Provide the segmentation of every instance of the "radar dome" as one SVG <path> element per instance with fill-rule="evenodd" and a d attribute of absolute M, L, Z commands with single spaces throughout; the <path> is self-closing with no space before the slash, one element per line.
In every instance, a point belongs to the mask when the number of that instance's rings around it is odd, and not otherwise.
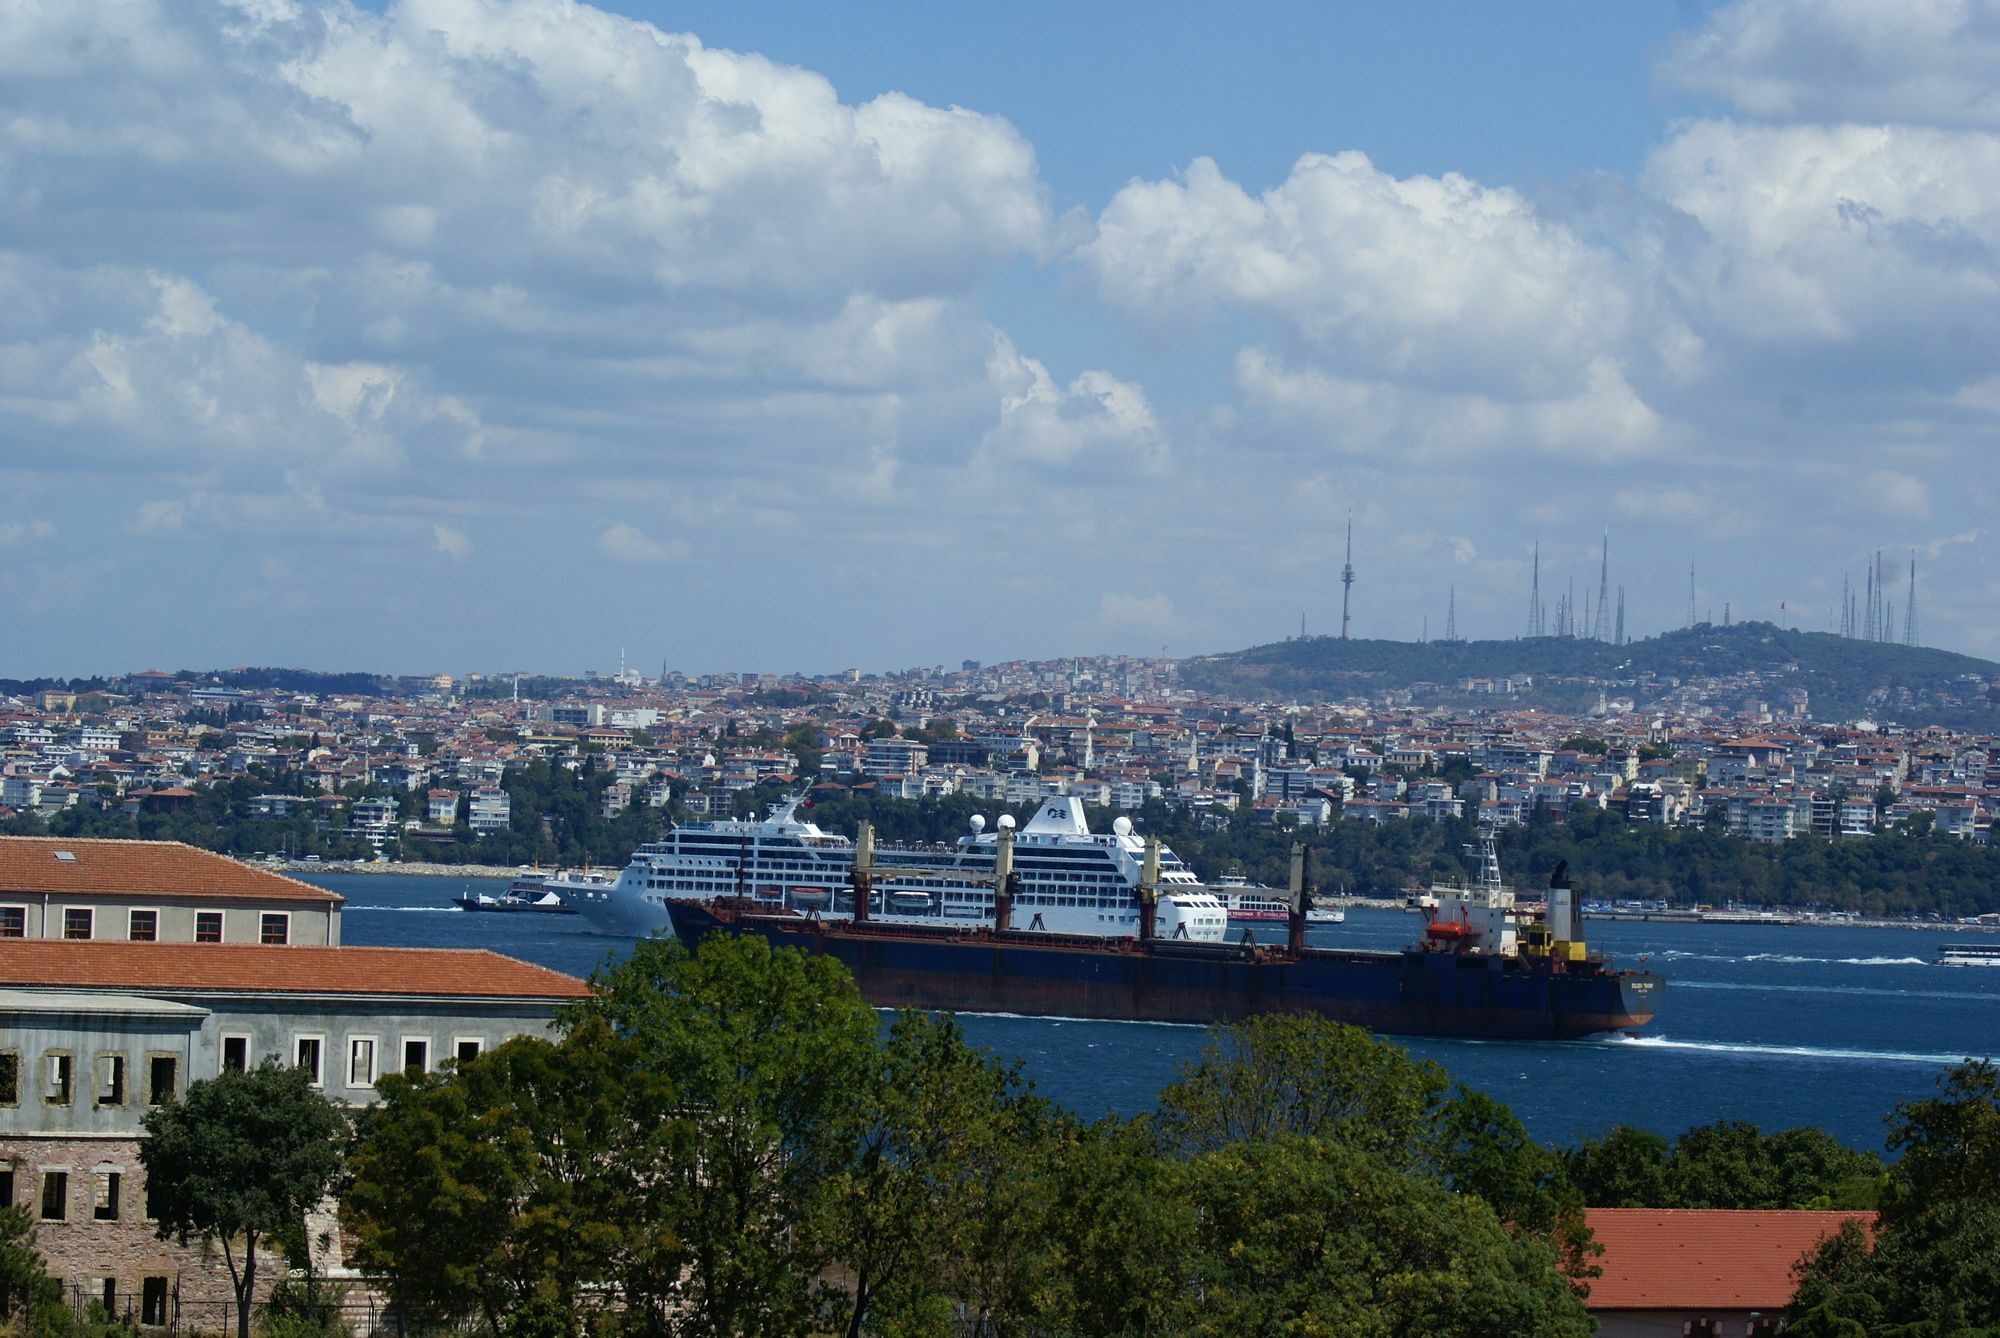
<path fill-rule="evenodd" d="M 1121 815 L 1114 820 L 1112 827 L 1114 834 L 1120 837 L 1126 837 L 1132 833 L 1134 824 L 1129 816 Z"/>
<path fill-rule="evenodd" d="M 969 825 L 972 832 L 976 834 L 984 830 L 986 824 L 986 820 L 984 816 L 979 814 L 973 814 L 969 821 Z"/>
<path fill-rule="evenodd" d="M 1012 815 L 1003 813 L 997 820 L 997 826 L 1004 830 L 1013 830 L 1016 826 L 1016 821 Z"/>

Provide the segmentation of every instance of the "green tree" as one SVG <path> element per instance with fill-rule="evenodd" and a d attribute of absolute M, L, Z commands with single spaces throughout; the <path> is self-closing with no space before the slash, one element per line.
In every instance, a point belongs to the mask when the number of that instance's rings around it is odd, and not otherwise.
<path fill-rule="evenodd" d="M 975 1261 L 1002 1241 L 991 1227 L 1021 1210 L 1010 1179 L 1011 1166 L 1046 1133 L 1050 1117 L 1042 1102 L 1024 1095 L 1017 1074 L 968 1044 L 953 1018 L 910 1012 L 897 1015 L 851 1099 L 864 1114 L 857 1151 L 849 1166 L 829 1178 L 823 1206 L 827 1245 L 847 1280 L 838 1297 L 848 1338 L 870 1331 L 923 1332 L 943 1326 L 959 1297 L 978 1296 L 981 1309 L 1003 1308 L 1010 1292 Z"/>
<path fill-rule="evenodd" d="M 1801 1264 L 1789 1331 L 1805 1338 L 1858 1338 L 1879 1333 L 1924 1338 L 2000 1333 L 2000 1203 L 1994 1196 L 2000 1181 L 2000 1071 L 1989 1061 L 1970 1061 L 1941 1073 L 1936 1096 L 1904 1103 L 1891 1118 L 1890 1149 L 1901 1154 L 1891 1167 L 1872 1250 L 1864 1233 L 1852 1225 L 1821 1245 Z"/>
<path fill-rule="evenodd" d="M 306 1070 L 267 1060 L 257 1068 L 190 1083 L 184 1098 L 168 1101 L 146 1114 L 140 1151 L 159 1236 L 185 1242 L 192 1236 L 218 1244 L 228 1269 L 238 1309 L 238 1338 L 248 1338 L 250 1307 L 256 1284 L 259 1239 L 274 1239 L 298 1265 L 306 1261 L 305 1213 L 325 1198 L 342 1168 L 344 1144 L 350 1131 L 346 1113 L 315 1089 Z"/>
<path fill-rule="evenodd" d="M 1566 1174 L 1586 1206 L 1607 1208 L 1668 1207 L 1672 1197 L 1668 1187 L 1668 1169 L 1672 1147 L 1666 1137 L 1623 1124 L 1615 1126 L 1600 1139 L 1588 1140 L 1564 1154 Z"/>
<path fill-rule="evenodd" d="M 1430 1164 L 1429 1135 L 1450 1083 L 1436 1063 L 1412 1060 L 1406 1052 L 1357 1028 L 1302 1014 L 1264 1014 L 1215 1030 L 1200 1053 L 1160 1095 L 1158 1123 L 1168 1143 L 1190 1154 L 1212 1151 L 1234 1144 L 1291 1135 L 1324 1138 L 1368 1151 L 1413 1168 Z"/>
<path fill-rule="evenodd" d="M 1456 1195 L 1434 1181 L 1407 1174 L 1377 1156 L 1322 1139 L 1288 1137 L 1235 1145 L 1204 1154 L 1186 1165 L 1180 1178 L 1193 1207 L 1194 1229 L 1177 1331 L 1195 1334 L 1306 1333 L 1373 1335 L 1589 1335 L 1596 1324 L 1561 1275 L 1557 1250 L 1544 1239 L 1511 1235 L 1491 1207 L 1473 1195 Z"/>
<path fill-rule="evenodd" d="M 865 1090 L 879 1023 L 837 960 L 774 950 L 761 938 L 711 939 L 692 955 L 672 940 L 643 940 L 629 958 L 598 974 L 596 996 L 579 1007 L 575 1019 L 600 1018 L 632 1047 L 631 1058 L 660 1084 L 640 1158 L 647 1185 L 640 1211 L 687 1273 L 683 1287 L 661 1252 L 646 1277 L 627 1280 L 627 1301 L 661 1314 L 671 1299 L 682 1311 L 677 1332 L 699 1335 L 803 1333 L 814 1316 L 817 1282 L 834 1257 L 824 1223 L 828 1195 L 848 1171 L 863 1139 L 856 1093 Z M 645 1295 L 646 1282 L 670 1291 Z"/>
<path fill-rule="evenodd" d="M 18 1310 L 31 1316 L 37 1308 L 56 1301 L 60 1293 L 60 1284 L 47 1273 L 44 1262 L 36 1248 L 36 1234 L 27 1209 L 17 1205 L 0 1206 L 0 1319 L 10 1318 Z"/>
<path fill-rule="evenodd" d="M 402 1316 L 418 1324 L 445 1325 L 476 1314 L 491 1333 L 574 1333 L 589 1318 L 598 1295 L 590 1285 L 610 1279 L 631 1253 L 626 1240 L 644 1231 L 635 1204 L 629 1133 L 651 1117 L 651 1086 L 631 1062 L 629 1048 L 599 1019 L 590 1019 L 557 1042 L 520 1036 L 450 1071 L 417 1076 L 388 1075 L 379 1084 L 381 1103 L 362 1113 L 341 1210 L 360 1266 L 380 1271 Z"/>

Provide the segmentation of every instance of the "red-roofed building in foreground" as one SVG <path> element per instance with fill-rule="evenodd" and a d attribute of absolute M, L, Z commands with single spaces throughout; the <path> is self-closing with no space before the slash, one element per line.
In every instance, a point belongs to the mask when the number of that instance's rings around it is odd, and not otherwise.
<path fill-rule="evenodd" d="M 1778 1333 L 1796 1285 L 1793 1269 L 1816 1245 L 1852 1219 L 1872 1230 L 1872 1212 L 1752 1211 L 1696 1209 L 1588 1209 L 1587 1222 L 1604 1252 L 1596 1261 L 1602 1275 L 1590 1280 L 1587 1304 L 1605 1338 L 1761 1338 Z"/>
<path fill-rule="evenodd" d="M 483 950 L 21 937 L 0 940 L 0 1202 L 26 1207 L 51 1272 L 80 1296 L 137 1322 L 212 1331 L 228 1327 L 230 1285 L 216 1253 L 155 1238 L 137 1152 L 146 1111 L 183 1094 L 190 1083 L 271 1060 L 305 1069 L 329 1098 L 354 1106 L 373 1103 L 383 1073 L 432 1071 L 522 1035 L 547 1035 L 559 1009 L 589 993 L 575 977 Z M 343 1254 L 330 1210 L 312 1224 L 331 1242 L 320 1263 L 338 1267 Z M 78 886 L 50 888 L 55 899 L 105 890 L 82 860 Z M 147 882 L 157 886 L 181 855 L 171 855 Z"/>

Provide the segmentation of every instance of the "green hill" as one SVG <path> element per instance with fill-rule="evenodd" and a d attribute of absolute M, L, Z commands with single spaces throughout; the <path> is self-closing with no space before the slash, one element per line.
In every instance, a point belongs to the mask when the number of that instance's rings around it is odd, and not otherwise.
<path fill-rule="evenodd" d="M 1908 724 L 1934 723 L 1969 729 L 2000 729 L 2000 664 L 1942 650 L 1853 640 L 1831 634 L 1790 630 L 1766 622 L 1727 626 L 1701 625 L 1618 646 L 1573 638 L 1418 643 L 1309 637 L 1181 661 L 1182 682 L 1198 690 L 1266 700 L 1335 701 L 1409 689 L 1419 700 L 1495 702 L 1467 688 L 1469 681 L 1525 676 L 1533 681 L 1499 700 L 1560 710 L 1582 709 L 1595 702 L 1599 691 L 1646 705 L 1687 690 L 1723 710 L 1762 701 L 1782 710 L 1792 689 L 1806 691 L 1810 715 L 1819 720 L 1875 719 Z"/>

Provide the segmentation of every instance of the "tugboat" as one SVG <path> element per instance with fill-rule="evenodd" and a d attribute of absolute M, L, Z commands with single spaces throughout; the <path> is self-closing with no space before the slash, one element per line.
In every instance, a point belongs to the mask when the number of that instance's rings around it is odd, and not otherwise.
<path fill-rule="evenodd" d="M 1269 1012 L 1306 1011 L 1390 1034 L 1559 1040 L 1641 1027 L 1657 1013 L 1666 982 L 1650 972 L 1613 968 L 1582 941 L 1575 897 L 1559 865 L 1540 916 L 1523 921 L 1499 875 L 1494 834 L 1483 831 L 1478 878 L 1468 889 L 1441 889 L 1417 944 L 1392 952 L 1307 948 L 1305 940 L 1310 850 L 1294 844 L 1286 944 L 1199 942 L 1158 936 L 1150 910 L 1160 892 L 1158 839 L 1146 840 L 1136 937 L 1080 936 L 1013 927 L 1013 908 L 1022 883 L 1013 868 L 1013 830 L 1003 819 L 993 866 L 994 916 L 992 928 L 879 922 L 870 918 L 874 834 L 865 823 L 856 841 L 851 920 L 767 911 L 748 898 L 668 901 L 674 931 L 690 948 L 709 934 L 756 935 L 775 945 L 837 958 L 850 969 L 865 1000 L 879 1007 L 1208 1024 Z M 907 880 L 917 871 L 901 866 L 883 873 Z"/>

